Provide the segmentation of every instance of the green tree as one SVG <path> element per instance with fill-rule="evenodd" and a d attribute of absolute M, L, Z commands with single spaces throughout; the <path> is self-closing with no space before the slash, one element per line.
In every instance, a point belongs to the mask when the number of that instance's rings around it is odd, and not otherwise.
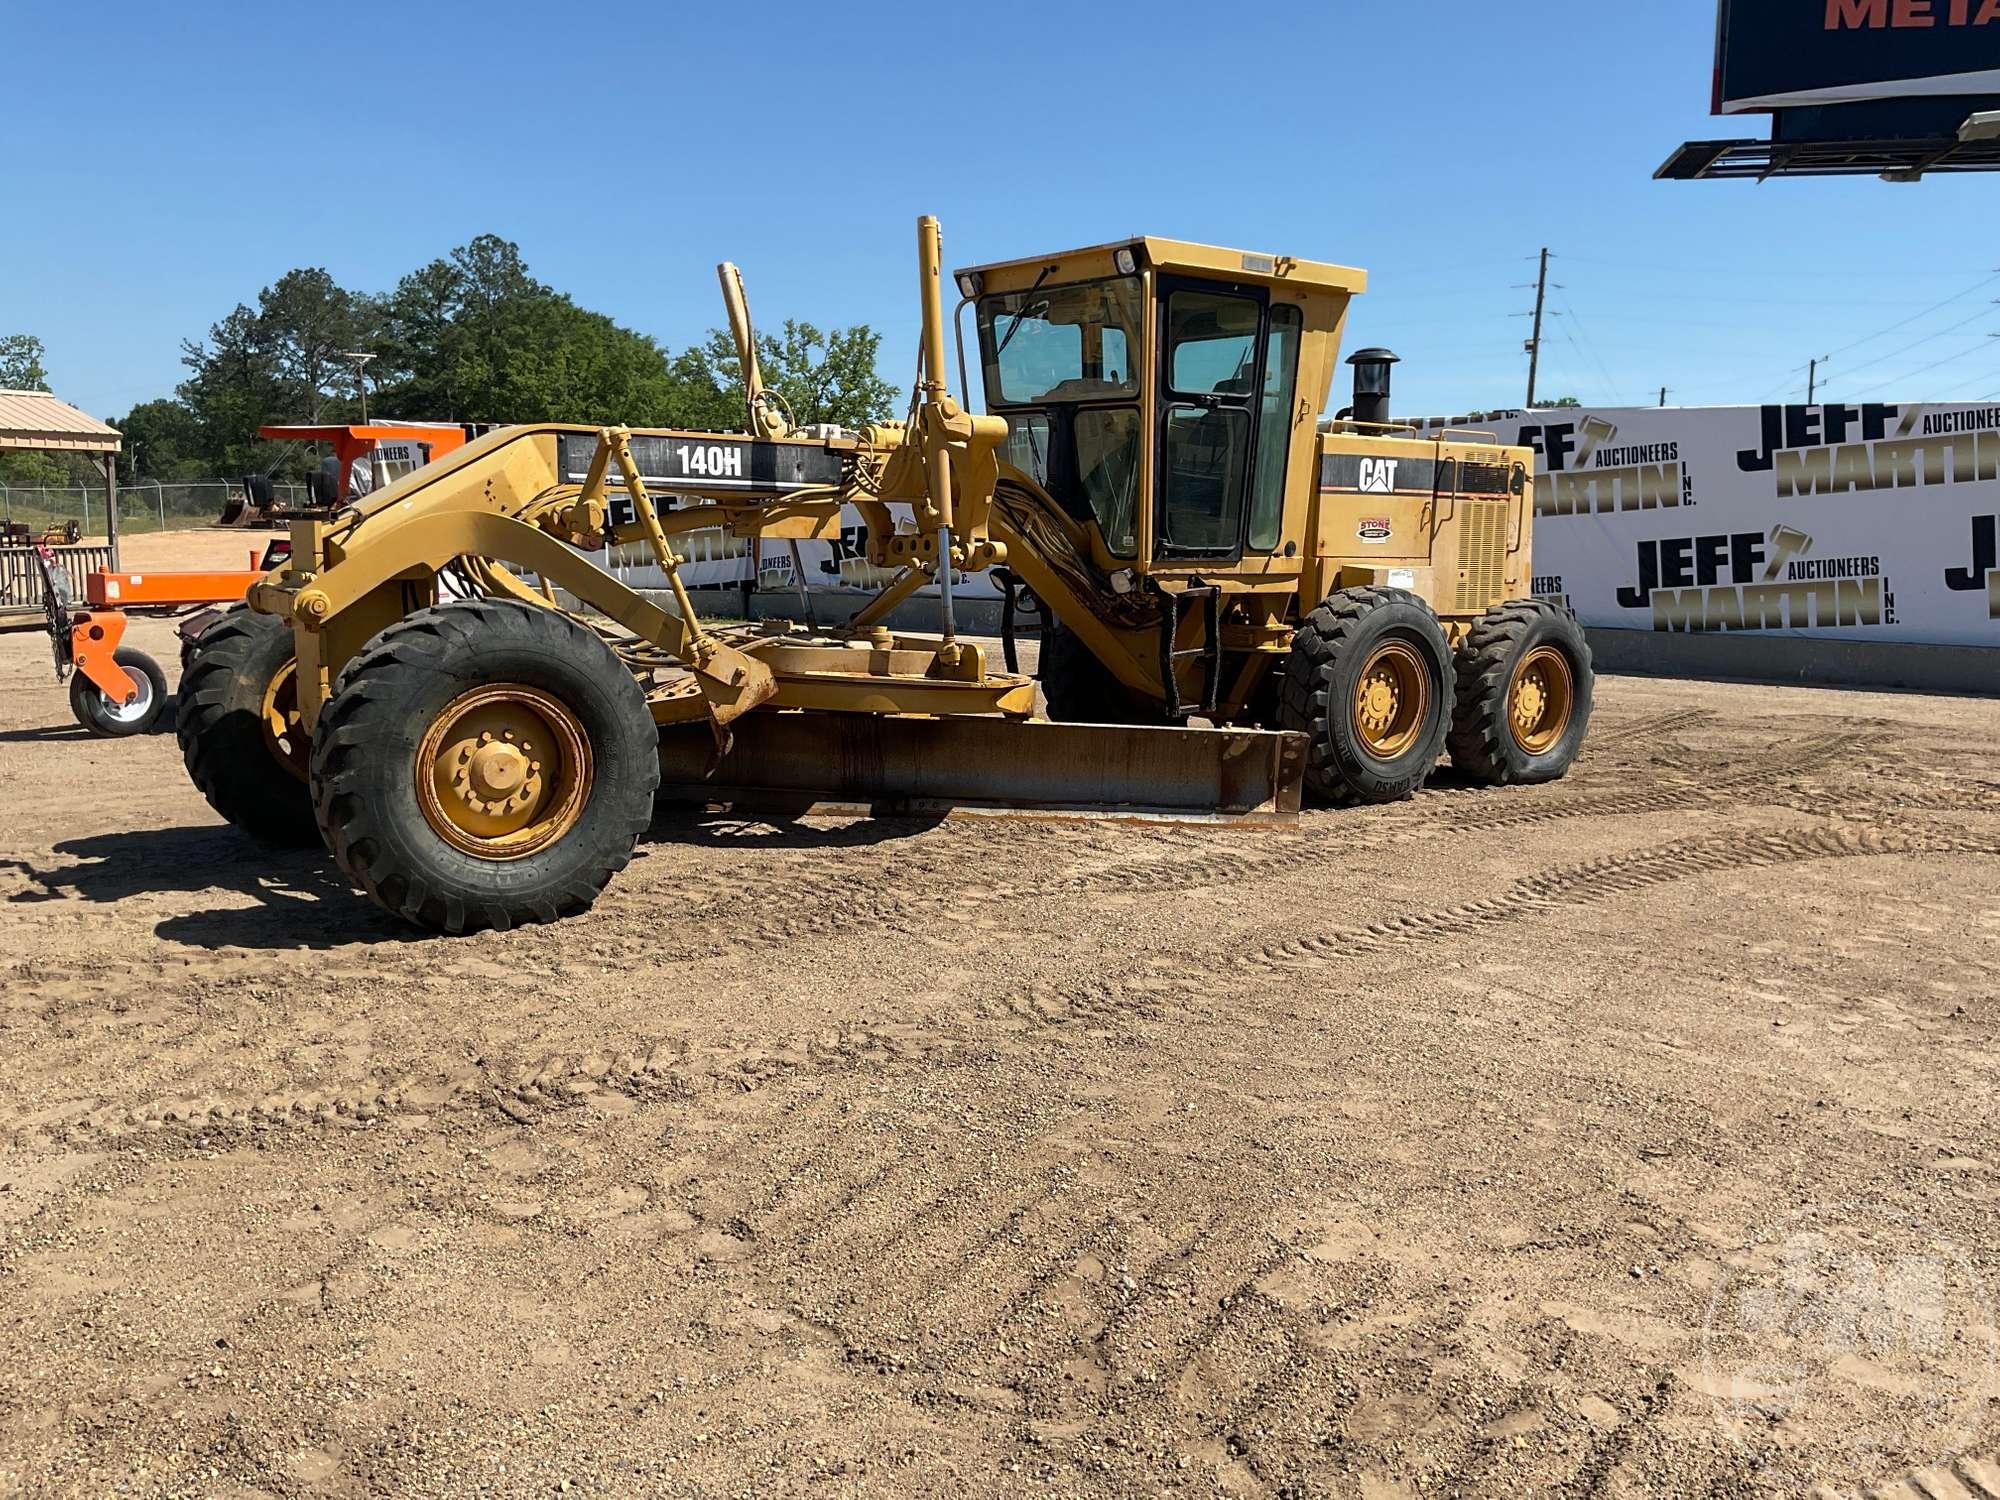
<path fill-rule="evenodd" d="M 39 338 L 29 334 L 0 335 L 0 389 L 48 392 L 47 372 L 42 362 L 46 354 L 45 347 Z"/>
<path fill-rule="evenodd" d="M 786 319 L 781 334 L 758 334 L 758 362 L 765 385 L 782 399 L 798 426 L 832 423 L 855 428 L 890 417 L 897 392 L 876 370 L 881 336 L 866 324 L 824 332 L 812 323 Z M 703 409 L 719 413 L 720 426 L 740 427 L 747 417 L 740 362 L 733 336 L 725 330 L 711 330 L 704 343 L 688 353 L 679 368 L 708 386 Z"/>
<path fill-rule="evenodd" d="M 277 368 L 277 363 L 255 311 L 241 304 L 210 329 L 207 341 L 184 341 L 183 360 L 191 374 L 176 390 L 181 403 L 187 407 L 201 436 L 199 450 L 214 467 L 227 475 L 289 467 L 283 447 L 260 439 L 256 432 L 263 422 L 301 415 L 290 408 Z"/>
<path fill-rule="evenodd" d="M 225 473 L 296 471 L 304 465 L 305 453 L 298 445 L 260 440 L 257 428 L 268 423 L 345 422 L 359 415 L 359 398 L 343 352 L 368 349 L 379 341 L 380 313 L 375 301 L 341 288 L 322 267 L 291 270 L 260 292 L 256 308 L 241 304 L 210 329 L 208 339 L 183 344 L 183 361 L 192 373 L 177 391 L 202 434 L 195 451 Z"/>
<path fill-rule="evenodd" d="M 372 412 L 421 420 L 614 422 L 703 430 L 740 430 L 746 415 L 733 344 L 720 332 L 678 355 L 535 279 L 514 242 L 483 234 L 406 275 L 381 297 L 351 292 L 318 267 L 292 270 L 182 347 L 188 374 L 173 400 L 142 403 L 123 422 L 149 478 L 297 472 L 311 462 L 305 448 L 258 439 L 260 425 L 289 422 L 345 422 L 359 414 L 345 352 L 362 349 L 378 356 L 369 369 Z M 824 333 L 811 323 L 792 321 L 758 341 L 765 378 L 801 424 L 832 422 L 855 427 L 890 415 L 896 393 L 875 371 L 880 337 L 864 325 Z"/>
<path fill-rule="evenodd" d="M 308 422 L 343 421 L 360 405 L 349 363 L 340 357 L 347 351 L 366 350 L 375 339 L 379 317 L 373 303 L 338 286 L 323 268 L 291 270 L 260 294 L 256 328 L 291 410 Z"/>
<path fill-rule="evenodd" d="M 149 478 L 171 483 L 216 477 L 216 462 L 209 456 L 204 429 L 194 410 L 178 399 L 159 399 L 139 404 L 115 423 L 124 437 L 129 479 Z"/>
<path fill-rule="evenodd" d="M 532 277 L 515 244 L 493 235 L 483 235 L 404 277 L 380 303 L 385 358 L 382 403 L 415 416 L 484 422 L 524 421 L 627 422 L 662 426 L 676 421 L 686 402 L 685 380 L 654 341 L 576 303 Z"/>

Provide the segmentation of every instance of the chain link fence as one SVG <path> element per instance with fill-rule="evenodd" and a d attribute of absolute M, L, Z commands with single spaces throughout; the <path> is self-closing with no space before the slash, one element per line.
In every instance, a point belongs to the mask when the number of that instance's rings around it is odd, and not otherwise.
<path fill-rule="evenodd" d="M 164 484 L 149 480 L 120 488 L 118 499 L 119 525 L 122 534 L 193 529 L 214 524 L 242 490 L 239 481 L 219 480 Z M 34 537 L 67 531 L 73 523 L 79 537 L 103 536 L 106 532 L 105 498 L 102 486 L 0 486 L 0 520 L 7 522 L 7 533 L 17 535 L 23 526 Z M 311 501 L 304 484 L 274 483 L 275 502 L 282 508 L 305 507 Z"/>

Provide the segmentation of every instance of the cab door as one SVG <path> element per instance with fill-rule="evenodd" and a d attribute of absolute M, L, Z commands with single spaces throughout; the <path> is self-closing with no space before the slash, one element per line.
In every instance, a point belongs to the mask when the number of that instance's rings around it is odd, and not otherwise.
<path fill-rule="evenodd" d="M 1233 559 L 1240 555 L 1253 465 L 1264 350 L 1266 295 L 1261 288 L 1162 277 L 1160 289 L 1159 435 L 1156 466 L 1155 561 L 1165 562 Z"/>
<path fill-rule="evenodd" d="M 1156 563 L 1234 561 L 1247 552 L 1270 554 L 1280 545 L 1287 464 L 1296 417 L 1294 413 L 1303 318 L 1296 301 L 1272 302 L 1265 288 L 1163 277 L 1160 291 L 1159 428 L 1153 559 Z"/>

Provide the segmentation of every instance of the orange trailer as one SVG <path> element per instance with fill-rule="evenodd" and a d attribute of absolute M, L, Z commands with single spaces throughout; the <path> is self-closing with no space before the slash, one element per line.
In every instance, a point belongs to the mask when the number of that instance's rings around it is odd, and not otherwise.
<path fill-rule="evenodd" d="M 37 547 L 45 584 L 45 606 L 59 681 L 69 678 L 72 710 L 82 727 L 99 736 L 125 736 L 147 732 L 158 720 L 169 696 L 163 669 L 150 654 L 122 644 L 130 610 L 170 613 L 187 608 L 241 602 L 253 582 L 289 556 L 289 542 L 273 541 L 260 556 L 249 549 L 244 570 L 131 573 L 98 570 L 86 576 L 82 605 L 76 600 L 66 571 L 48 546 Z"/>

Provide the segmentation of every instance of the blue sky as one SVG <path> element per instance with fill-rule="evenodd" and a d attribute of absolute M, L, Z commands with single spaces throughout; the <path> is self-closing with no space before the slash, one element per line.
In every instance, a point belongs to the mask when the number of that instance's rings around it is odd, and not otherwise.
<path fill-rule="evenodd" d="M 1708 0 L 1358 4 L 948 7 L 468 4 L 5 3 L 0 8 L 0 47 L 10 58 L 0 329 L 40 335 L 57 391 L 102 416 L 173 389 L 180 345 L 292 266 L 323 265 L 345 285 L 373 291 L 483 230 L 515 239 L 539 277 L 677 349 L 720 321 L 713 262 L 741 262 L 759 321 L 870 322 L 885 332 L 883 372 L 904 386 L 914 359 L 913 218 L 926 210 L 943 218 L 948 265 L 1008 257 L 1148 232 L 1362 265 L 1373 277 L 1350 322 L 1350 346 L 1384 342 L 1401 353 L 1397 408 L 1438 413 L 1520 402 L 1535 250 L 1556 252 L 1542 391 L 1590 401 L 1754 402 L 1802 395 L 1807 357 L 1833 352 L 1823 392 L 1837 399 L 1971 399 L 2000 394 L 2000 179 L 1657 184 L 1649 174 L 1682 139 L 1758 134 L 1764 121 L 1707 116 L 1714 10 Z"/>

